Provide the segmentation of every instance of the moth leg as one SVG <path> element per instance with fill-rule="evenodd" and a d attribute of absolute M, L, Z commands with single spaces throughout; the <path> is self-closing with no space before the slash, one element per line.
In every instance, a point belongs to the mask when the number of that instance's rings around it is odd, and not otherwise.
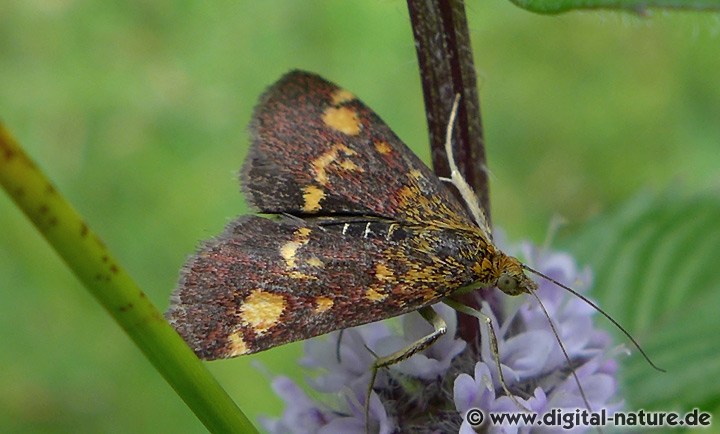
<path fill-rule="evenodd" d="M 344 329 L 341 329 L 338 334 L 338 336 L 336 346 L 336 359 L 338 363 L 341 363 L 341 343 L 344 331 Z"/>
<path fill-rule="evenodd" d="M 500 363 L 497 337 L 491 318 L 477 310 L 463 304 L 455 300 L 446 297 L 442 302 L 455 310 L 474 317 L 485 323 L 489 329 L 490 341 L 490 346 L 498 373 L 501 385 L 506 395 L 523 411 L 530 412 L 530 410 L 520 403 L 515 396 L 509 389 L 506 384 Z"/>
<path fill-rule="evenodd" d="M 433 332 L 408 346 L 393 353 L 387 356 L 377 358 L 373 364 L 372 368 L 371 376 L 367 392 L 364 411 L 365 415 L 366 433 L 369 433 L 369 403 L 377 373 L 380 368 L 387 367 L 400 362 L 425 349 L 434 343 L 436 340 L 447 332 L 447 325 L 441 316 L 430 306 L 426 306 L 418 310 L 422 317 L 430 323 L 435 328 Z"/>

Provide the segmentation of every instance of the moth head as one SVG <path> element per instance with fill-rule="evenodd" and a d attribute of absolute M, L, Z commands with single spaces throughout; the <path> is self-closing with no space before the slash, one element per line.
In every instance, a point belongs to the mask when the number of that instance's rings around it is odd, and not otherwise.
<path fill-rule="evenodd" d="M 537 284 L 524 273 L 522 263 L 514 257 L 504 256 L 500 260 L 495 285 L 503 292 L 512 296 L 524 293 L 529 293 L 537 289 Z"/>

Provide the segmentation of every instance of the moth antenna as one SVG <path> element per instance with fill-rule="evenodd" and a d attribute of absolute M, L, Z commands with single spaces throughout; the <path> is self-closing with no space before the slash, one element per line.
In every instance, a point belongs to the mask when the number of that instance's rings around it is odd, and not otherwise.
<path fill-rule="evenodd" d="M 445 148 L 450 172 L 450 178 L 441 178 L 443 181 L 450 182 L 456 187 L 472 215 L 475 221 L 489 239 L 492 240 L 492 233 L 484 213 L 479 206 L 479 201 L 473 190 L 462 176 L 455 162 L 452 147 L 452 134 L 459 107 L 460 96 L 459 92 L 455 97 L 449 119 L 446 134 Z"/>
<path fill-rule="evenodd" d="M 593 411 L 587 398 L 584 390 L 580 382 L 575 369 L 571 365 L 572 363 L 568 353 L 557 331 L 557 330 L 541 300 L 535 291 L 529 291 L 535 298 L 538 302 L 546 317 L 553 333 L 556 339 L 571 370 L 572 375 L 577 385 L 580 392 L 582 398 L 589 412 Z"/>
<path fill-rule="evenodd" d="M 522 267 L 526 270 L 543 278 L 566 290 L 579 298 L 599 312 L 620 330 L 633 344 L 651 366 L 658 371 L 662 372 L 666 372 L 666 370 L 657 366 L 649 357 L 634 337 L 621 325 L 613 318 L 590 299 L 569 287 L 546 275 L 523 264 Z"/>

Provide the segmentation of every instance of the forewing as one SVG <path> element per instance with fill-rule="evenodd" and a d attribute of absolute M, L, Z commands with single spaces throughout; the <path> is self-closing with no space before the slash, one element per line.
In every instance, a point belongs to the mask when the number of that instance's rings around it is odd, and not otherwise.
<path fill-rule="evenodd" d="M 205 359 L 226 358 L 255 352 L 286 343 L 398 315 L 437 301 L 470 278 L 462 274 L 468 269 L 456 261 L 457 251 L 448 251 L 446 260 L 438 260 L 437 253 L 422 250 L 438 250 L 424 239 L 405 236 L 398 241 L 351 237 L 300 221 L 285 220 L 280 222 L 258 217 L 242 217 L 229 225 L 223 235 L 206 243 L 186 264 L 167 315 L 168 319 L 199 356 Z M 448 250 L 447 242 L 442 242 L 443 249 Z"/>
<path fill-rule="evenodd" d="M 252 146 L 241 174 L 241 182 L 248 198 L 261 212 L 300 215 L 315 215 L 350 214 L 379 216 L 407 223 L 440 223 L 461 228 L 474 226 L 465 210 L 436 176 L 397 137 L 382 120 L 351 93 L 311 73 L 294 71 L 284 76 L 261 97 L 251 123 Z"/>

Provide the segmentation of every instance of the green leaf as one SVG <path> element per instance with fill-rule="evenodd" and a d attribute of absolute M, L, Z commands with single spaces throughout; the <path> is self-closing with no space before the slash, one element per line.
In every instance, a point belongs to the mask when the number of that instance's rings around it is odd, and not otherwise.
<path fill-rule="evenodd" d="M 713 10 L 720 10 L 720 0 L 511 0 L 515 5 L 533 12 L 545 14 L 555 14 L 578 9 L 616 9 L 625 10 L 641 14 L 652 8 L 686 10 L 708 11 Z"/>
<path fill-rule="evenodd" d="M 568 248 L 576 254 L 580 262 L 589 264 L 593 269 L 595 277 L 592 294 L 604 309 L 629 330 L 639 341 L 651 358 L 668 373 L 654 371 L 637 352 L 622 363 L 623 386 L 628 408 L 679 409 L 687 410 L 697 407 L 705 411 L 717 407 L 720 397 L 720 325 L 720 198 L 713 196 L 687 198 L 675 193 L 658 197 L 640 196 L 616 213 L 599 217 L 571 240 Z M 622 342 L 620 334 L 616 333 L 617 341 Z"/>

